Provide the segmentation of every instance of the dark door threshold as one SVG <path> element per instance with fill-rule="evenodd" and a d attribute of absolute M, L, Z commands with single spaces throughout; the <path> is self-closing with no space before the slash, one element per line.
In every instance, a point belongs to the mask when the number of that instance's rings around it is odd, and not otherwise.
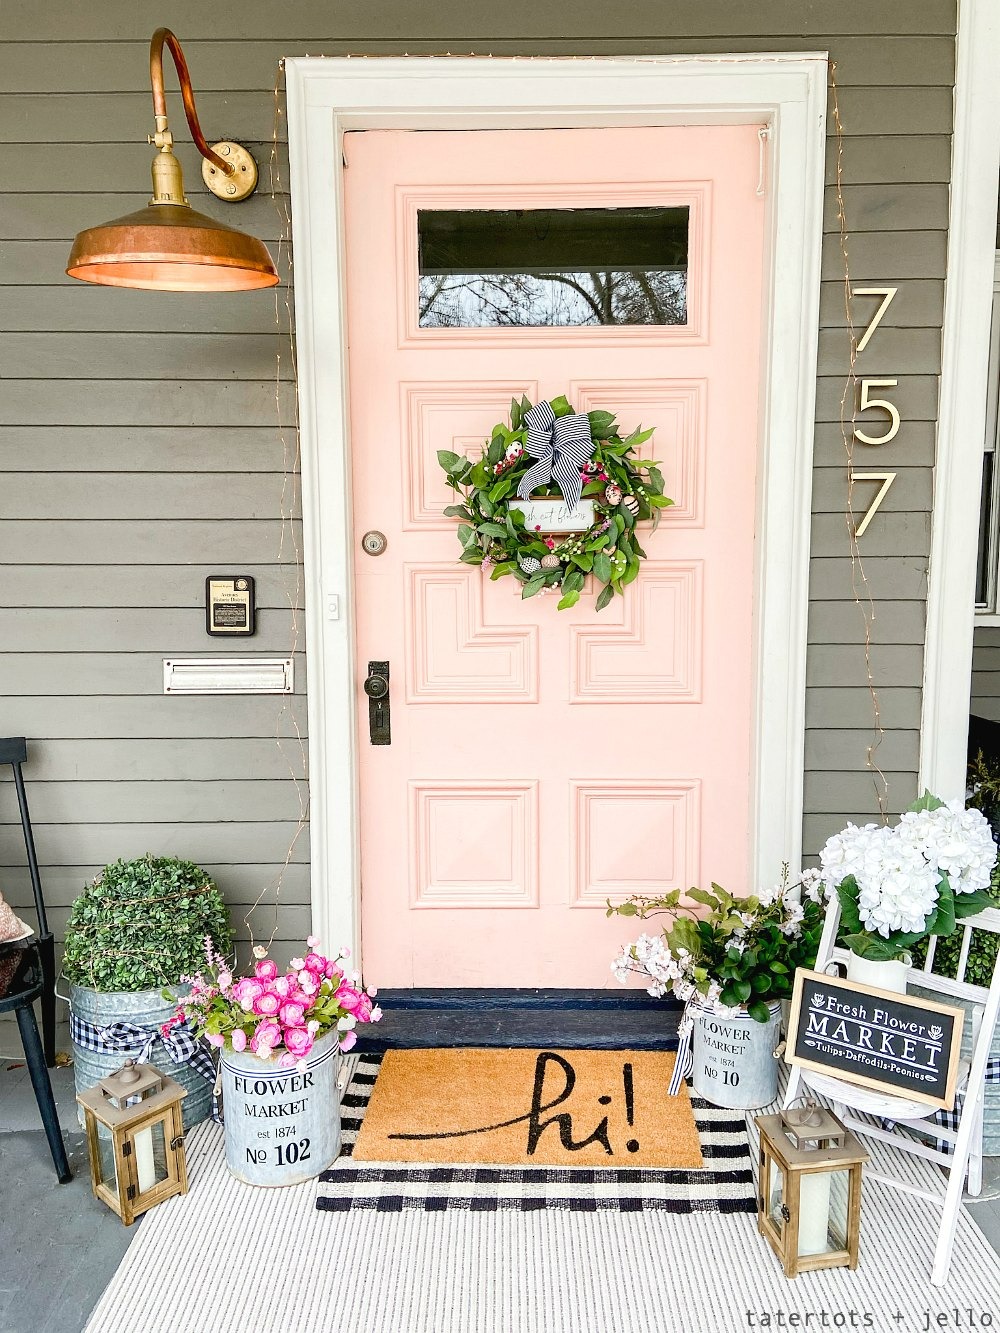
<path fill-rule="evenodd" d="M 553 989 L 499 989 L 479 990 L 426 988 L 409 990 L 384 989 L 376 996 L 385 1017 L 376 1025 L 358 1027 L 358 1052 L 377 1052 L 397 1048 L 476 1046 L 662 1050 L 675 1049 L 682 1006 L 672 999 L 654 1000 L 643 992 Z"/>

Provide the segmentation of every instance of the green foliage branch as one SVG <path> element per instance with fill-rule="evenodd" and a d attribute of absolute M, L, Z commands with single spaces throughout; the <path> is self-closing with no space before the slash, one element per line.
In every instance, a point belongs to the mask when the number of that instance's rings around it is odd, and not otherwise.
<path fill-rule="evenodd" d="M 675 959 L 682 959 L 683 976 L 673 990 L 683 998 L 689 986 L 704 998 L 718 987 L 717 1003 L 727 1008 L 745 1007 L 750 1017 L 761 1023 L 769 1021 L 768 1004 L 791 997 L 796 968 L 811 968 L 815 963 L 825 915 L 824 904 L 802 893 L 801 918 L 792 926 L 791 918 L 798 915 L 796 902 L 787 896 L 787 867 L 780 892 L 767 902 L 757 896 L 735 897 L 713 882 L 711 892 L 698 888 L 672 891 L 660 897 L 634 896 L 620 904 L 608 904 L 607 915 L 633 916 L 643 919 L 666 912 L 672 922 L 661 931 L 666 945 Z M 635 960 L 635 946 L 626 946 Z"/>

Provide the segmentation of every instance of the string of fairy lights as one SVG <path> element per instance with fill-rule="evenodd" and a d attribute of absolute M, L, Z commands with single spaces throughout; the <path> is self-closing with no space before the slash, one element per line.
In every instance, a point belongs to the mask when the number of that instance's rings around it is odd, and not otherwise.
<path fill-rule="evenodd" d="M 281 167 L 281 127 L 285 114 L 283 99 L 284 62 L 278 61 L 273 88 L 273 117 L 268 166 L 268 191 L 277 213 L 279 225 L 275 256 L 277 270 L 287 269 L 284 282 L 274 287 L 274 317 L 277 342 L 274 383 L 275 420 L 282 453 L 282 480 L 280 496 L 280 532 L 276 559 L 281 580 L 290 569 L 293 582 L 286 592 L 290 614 L 290 654 L 294 659 L 301 650 L 301 618 L 304 596 L 304 563 L 300 532 L 300 440 L 296 386 L 297 378 L 296 344 L 292 300 L 292 274 L 291 215 Z M 254 914 L 273 890 L 273 920 L 267 940 L 268 949 L 278 933 L 280 921 L 280 898 L 286 874 L 309 822 L 308 753 L 296 708 L 301 695 L 284 695 L 276 717 L 274 737 L 278 751 L 286 762 L 299 810 L 284 857 L 276 875 L 262 885 L 242 919 L 253 948 L 256 944 L 253 922 Z M 286 354 L 289 376 L 284 377 Z M 290 382 L 291 393 L 284 392 Z"/>
<path fill-rule="evenodd" d="M 847 496 L 846 521 L 850 544 L 852 594 L 862 621 L 865 673 L 872 706 L 872 738 L 866 749 L 866 767 L 871 776 L 879 813 L 884 823 L 888 821 L 888 780 L 876 757 L 884 738 L 880 700 L 875 680 L 872 652 L 876 610 L 859 545 L 854 507 L 854 433 L 858 399 L 856 366 L 859 342 L 852 314 L 853 289 L 849 253 L 849 237 L 843 188 L 845 136 L 840 111 L 835 62 L 831 61 L 829 67 L 831 106 L 835 143 L 835 187 L 840 249 L 843 267 L 843 295 L 849 346 L 849 365 L 841 396 L 839 417 L 847 467 Z"/>
<path fill-rule="evenodd" d="M 282 452 L 282 483 L 280 497 L 280 532 L 277 560 L 281 573 L 290 565 L 294 582 L 287 593 L 290 616 L 290 652 L 295 657 L 301 650 L 304 568 L 299 519 L 300 436 L 295 385 L 297 379 L 296 346 L 292 299 L 291 215 L 281 165 L 281 129 L 284 118 L 284 61 L 278 63 L 273 88 L 273 124 L 269 155 L 269 192 L 278 217 L 277 268 L 287 267 L 286 281 L 274 289 L 274 317 L 277 340 L 274 386 L 275 419 Z M 865 675 L 872 708 L 871 738 L 865 749 L 866 769 L 871 775 L 878 811 L 884 822 L 888 820 L 889 782 L 877 759 L 885 734 L 873 662 L 873 649 L 876 608 L 859 545 L 854 504 L 854 451 L 858 377 L 856 371 L 859 341 L 852 314 L 853 291 L 844 187 L 844 129 L 841 117 L 835 62 L 828 64 L 835 157 L 835 192 L 843 282 L 844 307 L 849 347 L 849 364 L 840 399 L 839 419 L 847 468 L 846 524 L 850 543 L 852 596 L 861 620 Z M 284 858 L 275 876 L 263 884 L 242 919 L 253 947 L 255 943 L 254 915 L 273 891 L 273 921 L 267 941 L 269 947 L 278 933 L 280 900 L 284 880 L 309 820 L 308 751 L 296 711 L 296 696 L 285 696 L 276 718 L 274 740 L 287 765 L 299 809 Z M 282 390 L 287 382 L 293 386 L 290 395 Z M 283 378 L 286 356 L 289 377 Z"/>

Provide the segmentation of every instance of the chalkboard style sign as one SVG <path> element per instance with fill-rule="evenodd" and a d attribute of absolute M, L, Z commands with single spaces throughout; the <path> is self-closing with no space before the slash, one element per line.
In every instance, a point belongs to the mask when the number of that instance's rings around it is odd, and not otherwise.
<path fill-rule="evenodd" d="M 862 1086 L 948 1109 L 953 1107 L 964 1016 L 960 1008 L 871 988 L 824 974 L 800 969 L 796 972 L 785 1052 L 786 1062 L 845 1079 Z"/>

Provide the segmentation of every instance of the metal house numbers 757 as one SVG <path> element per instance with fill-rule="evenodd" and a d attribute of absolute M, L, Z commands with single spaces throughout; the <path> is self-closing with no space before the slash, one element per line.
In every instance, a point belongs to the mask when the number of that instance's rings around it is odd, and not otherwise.
<path fill-rule="evenodd" d="M 858 413 L 873 409 L 880 410 L 888 414 L 888 428 L 880 435 L 870 434 L 863 426 L 853 425 L 853 438 L 867 447 L 888 444 L 898 433 L 901 422 L 900 413 L 894 404 L 886 398 L 872 395 L 884 389 L 896 387 L 897 379 L 863 377 L 858 380 L 859 390 Z M 885 498 L 897 475 L 895 471 L 878 471 L 858 472 L 851 469 L 851 482 L 867 481 L 880 483 L 867 510 L 855 530 L 855 539 L 862 537 Z M 853 296 L 882 296 L 881 301 L 856 346 L 856 356 L 866 348 L 896 295 L 898 287 L 858 287 L 853 290 Z"/>

